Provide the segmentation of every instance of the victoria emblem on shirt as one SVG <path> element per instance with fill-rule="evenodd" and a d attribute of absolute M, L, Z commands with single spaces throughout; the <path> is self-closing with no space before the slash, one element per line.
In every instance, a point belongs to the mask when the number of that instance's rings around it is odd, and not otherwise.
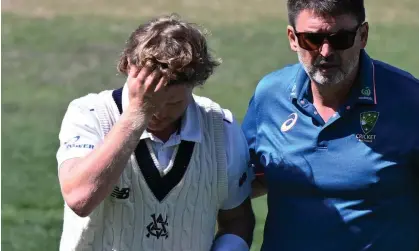
<path fill-rule="evenodd" d="M 166 227 L 168 226 L 167 217 L 164 219 L 162 215 L 160 213 L 157 217 L 156 214 L 151 214 L 152 222 L 147 225 L 147 229 L 148 233 L 146 235 L 147 238 L 150 238 L 152 236 L 158 239 L 163 237 L 167 239 L 168 237 L 168 232 Z"/>

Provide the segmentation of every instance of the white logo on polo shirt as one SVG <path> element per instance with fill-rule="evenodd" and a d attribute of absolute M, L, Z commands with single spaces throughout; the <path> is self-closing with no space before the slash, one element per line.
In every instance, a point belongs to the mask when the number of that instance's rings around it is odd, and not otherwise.
<path fill-rule="evenodd" d="M 293 113 L 289 115 L 287 120 L 282 124 L 281 129 L 282 132 L 286 132 L 288 131 L 296 124 L 298 117 L 297 113 Z"/>

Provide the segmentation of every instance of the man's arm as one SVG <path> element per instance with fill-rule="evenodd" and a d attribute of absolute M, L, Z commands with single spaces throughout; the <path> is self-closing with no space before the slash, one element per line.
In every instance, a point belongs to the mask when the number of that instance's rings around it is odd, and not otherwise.
<path fill-rule="evenodd" d="M 246 141 L 248 145 L 250 158 L 250 165 L 253 170 L 255 174 L 255 178 L 252 183 L 252 192 L 251 199 L 256 198 L 265 195 L 267 192 L 267 187 L 265 175 L 263 166 L 260 164 L 259 157 L 256 152 L 257 146 L 257 113 L 255 97 L 254 95 L 250 100 L 248 108 L 242 125 L 242 129 L 245 136 Z"/>
<path fill-rule="evenodd" d="M 250 165 L 253 170 L 255 174 L 255 178 L 252 183 L 252 193 L 251 197 L 252 199 L 257 198 L 263 196 L 267 194 L 267 185 L 263 167 L 259 164 L 259 160 L 258 157 L 253 149 L 250 149 L 249 153 L 250 155 Z"/>
<path fill-rule="evenodd" d="M 138 128 L 129 117 L 128 113 L 121 116 L 121 118 L 114 126 L 105 139 L 103 143 L 86 156 L 78 158 L 72 158 L 63 162 L 59 169 L 59 180 L 63 197 L 69 207 L 78 215 L 82 217 L 88 216 L 103 200 L 112 190 L 118 180 L 124 169 L 129 157 L 137 146 L 142 132 L 145 129 L 146 121 L 138 123 Z"/>
<path fill-rule="evenodd" d="M 247 198 L 241 205 L 233 209 L 227 210 L 220 210 L 218 214 L 218 231 L 216 236 L 215 243 L 213 249 L 215 251 L 240 251 L 249 250 L 252 244 L 253 238 L 253 233 L 255 226 L 255 216 L 253 212 L 250 198 Z"/>
<path fill-rule="evenodd" d="M 128 80 L 129 96 L 129 103 L 128 107 L 119 120 L 105 137 L 104 141 L 90 152 L 81 157 L 67 152 L 68 148 L 64 142 L 57 155 L 64 155 L 64 158 L 60 158 L 59 162 L 62 161 L 59 170 L 59 179 L 63 197 L 67 205 L 78 215 L 82 217 L 88 216 L 111 192 L 123 171 L 130 156 L 135 149 L 139 142 L 141 135 L 146 128 L 149 120 L 156 109 L 162 105 L 166 99 L 167 92 L 161 90 L 165 89 L 166 78 L 161 76 L 157 71 L 152 72 L 149 68 L 143 67 L 140 72 L 137 68 L 132 67 Z M 87 134 L 88 129 L 79 129 L 84 127 L 84 124 L 76 118 L 64 117 L 60 139 L 64 141 L 68 135 L 79 133 L 83 133 L 94 138 L 94 130 Z"/>

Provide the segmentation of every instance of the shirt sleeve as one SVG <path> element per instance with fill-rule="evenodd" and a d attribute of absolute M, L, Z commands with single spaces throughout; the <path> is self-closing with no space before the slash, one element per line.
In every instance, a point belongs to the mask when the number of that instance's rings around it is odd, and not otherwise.
<path fill-rule="evenodd" d="M 249 148 L 250 164 L 254 170 L 255 176 L 259 176 L 264 175 L 264 169 L 260 163 L 259 158 L 257 154 L 257 113 L 255 101 L 255 97 L 253 96 L 250 101 L 245 117 L 242 124 L 242 129 L 247 143 Z"/>
<path fill-rule="evenodd" d="M 237 207 L 245 201 L 251 194 L 251 184 L 254 177 L 253 170 L 249 166 L 249 154 L 246 140 L 240 127 L 229 110 L 224 110 L 224 135 L 226 148 L 227 162 L 228 188 L 228 196 L 222 205 L 221 210 L 227 210 L 232 209 Z"/>
<path fill-rule="evenodd" d="M 78 100 L 71 102 L 67 109 L 62 122 L 59 134 L 59 140 L 60 144 L 56 155 L 58 167 L 66 160 L 79 157 L 83 157 L 90 153 L 102 140 L 99 122 L 94 112 L 94 109 L 84 104 Z"/>

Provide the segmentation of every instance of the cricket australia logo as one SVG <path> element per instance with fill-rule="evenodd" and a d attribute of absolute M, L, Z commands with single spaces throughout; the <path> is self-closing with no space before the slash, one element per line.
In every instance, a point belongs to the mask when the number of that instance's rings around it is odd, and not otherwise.
<path fill-rule="evenodd" d="M 151 215 L 152 219 L 152 221 L 149 225 L 148 223 L 147 229 L 148 233 L 146 235 L 147 238 L 150 238 L 150 236 L 153 236 L 157 238 L 158 239 L 161 237 L 165 237 L 167 240 L 168 236 L 168 232 L 166 228 L 168 225 L 167 220 L 167 216 L 163 221 L 163 218 L 161 214 L 156 218 L 156 215 L 154 214 Z"/>
<path fill-rule="evenodd" d="M 364 142 L 369 142 L 369 143 L 376 139 L 376 135 L 374 134 L 370 134 L 370 133 L 373 129 L 375 126 L 379 116 L 379 112 L 371 111 L 367 112 L 362 112 L 360 115 L 360 122 L 361 128 L 364 134 L 357 134 L 356 137 L 359 141 Z"/>

